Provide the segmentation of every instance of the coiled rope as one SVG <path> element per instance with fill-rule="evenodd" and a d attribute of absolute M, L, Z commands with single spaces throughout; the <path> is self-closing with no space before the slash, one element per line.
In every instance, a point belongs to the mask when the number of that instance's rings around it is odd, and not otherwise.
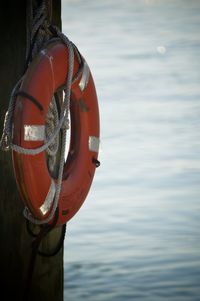
<path fill-rule="evenodd" d="M 50 103 L 49 108 L 46 119 L 45 133 L 46 139 L 45 137 L 45 141 L 49 141 L 48 140 L 54 132 L 54 130 L 58 124 L 59 118 L 56 101 L 54 95 Z M 46 150 L 46 152 L 48 156 L 48 166 L 51 174 L 52 173 L 54 172 L 54 170 L 56 162 L 56 155 L 58 151 L 59 147 L 59 135 L 57 135 L 53 143 L 49 145 L 49 146 Z"/>
<path fill-rule="evenodd" d="M 57 122 L 54 125 L 53 129 L 49 121 L 46 121 L 48 125 L 46 131 L 46 138 L 43 145 L 34 149 L 27 149 L 13 143 L 12 138 L 12 134 L 13 116 L 15 103 L 20 86 L 24 78 L 25 74 L 18 81 L 12 91 L 9 104 L 8 110 L 5 116 L 4 127 L 2 137 L 0 143 L 0 148 L 5 151 L 12 150 L 21 154 L 30 155 L 36 155 L 44 151 L 46 151 L 53 158 L 56 152 L 57 147 L 55 141 L 59 141 L 59 134 L 62 130 L 61 148 L 60 161 L 57 180 L 55 184 L 56 188 L 54 199 L 51 211 L 46 219 L 40 220 L 33 216 L 26 206 L 24 210 L 24 216 L 33 223 L 39 225 L 45 224 L 52 220 L 53 217 L 58 206 L 58 202 L 61 189 L 63 171 L 65 162 L 65 152 L 67 131 L 69 128 L 69 119 L 70 97 L 74 65 L 74 51 L 78 52 L 77 50 L 71 41 L 55 26 L 50 24 L 48 18 L 49 14 L 47 4 L 48 1 L 43 0 L 40 6 L 36 11 L 34 16 L 34 11 L 32 5 L 29 6 L 31 25 L 30 42 L 27 48 L 26 61 L 27 59 L 27 66 L 44 47 L 51 42 L 57 40 L 61 41 L 68 49 L 68 69 L 65 86 L 63 90 L 65 95 L 63 103 L 61 107 L 60 116 L 56 113 Z M 48 113 L 51 114 L 52 107 Z M 48 116 L 46 120 L 50 120 Z M 54 109 L 55 105 L 53 105 Z"/>

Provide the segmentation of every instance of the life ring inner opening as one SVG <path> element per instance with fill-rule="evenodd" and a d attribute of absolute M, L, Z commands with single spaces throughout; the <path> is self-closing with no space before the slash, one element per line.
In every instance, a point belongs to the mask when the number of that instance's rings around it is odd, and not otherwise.
<path fill-rule="evenodd" d="M 79 148 L 80 130 L 80 119 L 79 106 L 72 96 L 70 101 L 69 116 L 68 115 L 69 121 L 69 127 L 66 134 L 67 135 L 66 139 L 65 152 L 65 164 L 63 174 L 63 180 L 66 180 L 69 175 L 70 167 L 78 154 L 77 149 Z M 49 104 L 48 112 L 46 117 L 45 132 L 48 140 L 48 135 L 51 135 L 54 131 L 60 117 L 62 103 L 64 100 L 65 93 L 61 86 L 54 94 Z M 61 146 L 63 137 L 63 133 L 64 132 L 60 131 L 59 136 L 55 139 L 46 152 L 46 161 L 49 174 L 51 178 L 56 179 L 58 178 L 59 166 L 61 155 Z"/>
<path fill-rule="evenodd" d="M 62 137 L 61 136 L 61 131 L 57 137 L 56 137 L 52 143 L 47 149 L 45 153 L 46 153 L 46 161 L 48 169 L 50 175 L 53 179 L 57 179 L 58 177 L 59 168 L 59 164 L 61 156 L 61 141 Z M 55 129 L 58 124 L 60 116 L 60 112 L 61 104 L 60 105 L 61 100 L 60 93 L 56 92 L 52 97 L 51 101 L 50 102 L 48 112 L 46 117 L 45 130 L 45 136 L 47 140 L 52 135 L 55 130 Z"/>

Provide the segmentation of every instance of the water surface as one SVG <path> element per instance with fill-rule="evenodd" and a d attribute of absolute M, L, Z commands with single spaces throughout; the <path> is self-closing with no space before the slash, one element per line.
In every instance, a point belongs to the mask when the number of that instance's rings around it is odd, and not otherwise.
<path fill-rule="evenodd" d="M 100 155 L 101 167 L 97 170 L 92 188 L 84 205 L 78 213 L 68 224 L 67 236 L 65 240 L 65 300 L 76 301 L 129 301 L 133 300 L 164 301 L 200 301 L 200 121 L 200 1 L 196 0 L 131 0 L 96 0 L 63 0 L 62 4 L 63 20 L 63 31 L 78 47 L 90 65 L 96 83 L 101 115 L 101 151 Z"/>

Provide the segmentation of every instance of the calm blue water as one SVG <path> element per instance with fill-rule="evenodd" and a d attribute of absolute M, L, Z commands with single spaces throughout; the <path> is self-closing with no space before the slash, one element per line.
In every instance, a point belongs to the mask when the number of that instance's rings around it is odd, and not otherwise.
<path fill-rule="evenodd" d="M 81 210 L 68 224 L 64 255 L 65 267 L 65 301 L 129 301 L 133 300 L 146 301 L 200 301 L 200 1 L 196 0 L 84 0 L 64 0 L 62 9 L 63 13 L 63 31 L 79 48 L 87 60 L 93 73 L 98 93 L 101 116 L 101 149 L 100 158 L 102 165 L 97 171 L 90 194 Z"/>

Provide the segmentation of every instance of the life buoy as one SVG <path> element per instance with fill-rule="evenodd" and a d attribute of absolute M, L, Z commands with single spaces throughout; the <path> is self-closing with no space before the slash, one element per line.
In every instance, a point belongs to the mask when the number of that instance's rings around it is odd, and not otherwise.
<path fill-rule="evenodd" d="M 70 220 L 79 209 L 83 203 L 90 189 L 95 171 L 98 156 L 99 142 L 99 114 L 97 97 L 95 87 L 91 73 L 87 64 L 82 58 L 82 69 L 80 73 L 80 62 L 77 54 L 74 57 L 74 80 L 71 87 L 70 116 L 71 118 L 71 133 L 70 144 L 67 159 L 64 168 L 63 177 L 58 206 L 59 210 L 57 225 L 63 224 Z M 41 51 L 28 67 L 21 86 L 19 94 L 16 99 L 13 122 L 13 142 L 18 145 L 27 149 L 39 147 L 44 144 L 44 131 L 46 122 L 46 118 L 52 98 L 59 90 L 64 85 L 68 71 L 68 51 L 66 46 L 60 42 L 55 42 L 48 45 L 45 49 Z M 53 200 L 55 190 L 56 178 L 50 173 L 47 161 L 46 151 L 44 151 L 36 155 L 25 155 L 14 151 L 12 152 L 15 175 L 19 190 L 22 198 L 25 204 L 33 215 L 40 220 L 45 219 L 49 214 Z"/>

